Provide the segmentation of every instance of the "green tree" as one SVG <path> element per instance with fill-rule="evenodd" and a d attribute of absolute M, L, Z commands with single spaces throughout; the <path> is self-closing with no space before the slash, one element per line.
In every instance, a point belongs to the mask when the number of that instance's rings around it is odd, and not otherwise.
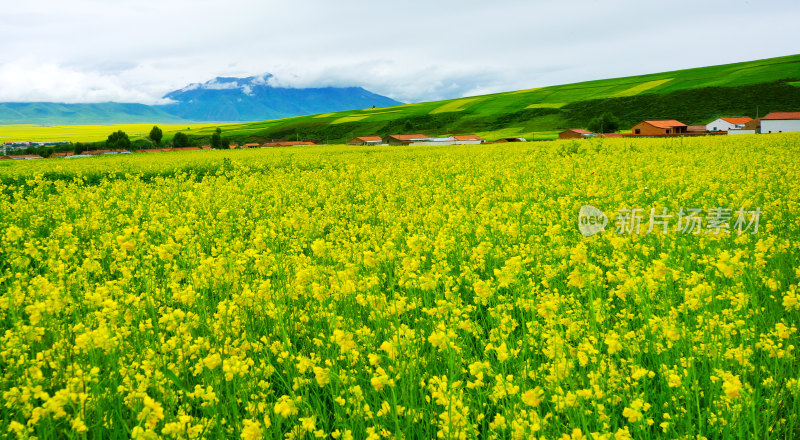
<path fill-rule="evenodd" d="M 155 126 L 150 130 L 149 137 L 157 146 L 160 145 L 161 141 L 163 137 L 163 133 L 161 129 L 159 127 Z"/>
<path fill-rule="evenodd" d="M 227 138 L 222 138 L 221 141 L 221 149 L 229 149 L 230 147 L 230 140 Z"/>
<path fill-rule="evenodd" d="M 173 137 L 172 144 L 174 148 L 184 148 L 189 146 L 189 139 L 187 135 L 181 132 L 177 132 Z"/>
<path fill-rule="evenodd" d="M 605 112 L 597 117 L 591 119 L 587 127 L 589 131 L 597 133 L 612 133 L 618 131 L 620 126 L 620 121 L 615 116 L 608 112 Z"/>
<path fill-rule="evenodd" d="M 219 149 L 222 147 L 221 136 L 221 129 L 217 127 L 214 133 L 215 134 L 212 134 L 210 142 L 211 144 L 210 146 L 214 149 Z"/>
<path fill-rule="evenodd" d="M 120 130 L 109 135 L 106 144 L 106 148 L 111 149 L 129 149 L 131 144 L 130 140 L 127 134 L 121 130 Z"/>

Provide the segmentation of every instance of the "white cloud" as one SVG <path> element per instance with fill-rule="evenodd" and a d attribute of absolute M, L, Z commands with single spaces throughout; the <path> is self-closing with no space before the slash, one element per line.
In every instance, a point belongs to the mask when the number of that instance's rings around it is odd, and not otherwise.
<path fill-rule="evenodd" d="M 744 0 L 674 1 L 667 12 L 659 3 L 615 0 L 606 1 L 504 0 L 497 2 L 470 0 L 407 1 L 402 4 L 380 0 L 342 0 L 335 2 L 304 0 L 227 0 L 224 6 L 213 0 L 87 0 L 79 3 L 50 0 L 14 2 L 0 9 L 0 22 L 8 23 L 0 52 L 0 100 L 84 102 L 105 101 L 157 103 L 165 93 L 220 76 L 248 77 L 269 72 L 276 76 L 257 78 L 249 87 L 265 82 L 286 87 L 357 86 L 407 102 L 447 98 L 779 56 L 797 52 L 799 4 L 796 0 L 765 0 L 757 5 Z M 717 42 L 736 42 L 729 50 L 706 50 Z M 741 38 L 744 26 L 754 38 Z"/>
<path fill-rule="evenodd" d="M 153 96 L 126 83 L 122 76 L 70 69 L 52 62 L 45 62 L 32 58 L 25 58 L 0 65 L 0 101 L 9 102 L 32 101 L 30 102 L 45 101 L 72 103 L 85 103 L 115 101 L 120 102 L 137 102 L 151 104 L 162 103 L 160 99 Z"/>
<path fill-rule="evenodd" d="M 236 89 L 240 88 L 239 82 L 220 82 L 215 79 L 206 82 L 200 85 L 201 88 L 211 90 L 225 90 Z"/>

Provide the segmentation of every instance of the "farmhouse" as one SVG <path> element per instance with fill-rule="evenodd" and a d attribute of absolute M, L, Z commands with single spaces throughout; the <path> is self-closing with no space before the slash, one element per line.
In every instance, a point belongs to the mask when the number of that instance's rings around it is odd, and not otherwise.
<path fill-rule="evenodd" d="M 409 145 L 414 142 L 420 142 L 428 139 L 428 136 L 421 134 L 393 134 L 386 137 L 382 139 L 382 143 L 390 145 Z"/>
<path fill-rule="evenodd" d="M 800 112 L 772 112 L 761 119 L 761 133 L 800 132 Z"/>
<path fill-rule="evenodd" d="M 559 133 L 559 139 L 580 139 L 584 138 L 595 137 L 596 134 L 587 130 L 575 128 L 569 129 Z"/>
<path fill-rule="evenodd" d="M 50 155 L 49 158 L 63 158 L 74 155 L 74 153 L 70 152 L 55 152 Z"/>
<path fill-rule="evenodd" d="M 311 141 L 281 141 L 277 142 L 270 142 L 262 144 L 261 147 L 262 148 L 283 147 L 294 146 L 315 145 L 315 143 Z"/>
<path fill-rule="evenodd" d="M 761 118 L 756 118 L 744 124 L 743 128 L 738 129 L 732 129 L 728 130 L 727 134 L 730 135 L 749 134 L 753 134 L 760 133 L 761 127 Z"/>
<path fill-rule="evenodd" d="M 5 156 L 1 156 L 6 159 L 19 160 L 25 160 L 42 159 L 43 157 L 39 155 L 9 155 Z"/>
<path fill-rule="evenodd" d="M 687 133 L 687 125 L 675 120 L 646 120 L 637 124 L 632 127 L 632 135 L 649 136 L 657 136 L 681 134 Z"/>
<path fill-rule="evenodd" d="M 347 142 L 347 145 L 377 145 L 382 143 L 382 138 L 379 136 L 359 136 L 361 137 L 356 137 Z"/>
<path fill-rule="evenodd" d="M 124 149 L 99 149 L 97 150 L 88 150 L 81 153 L 84 155 L 104 155 L 125 154 L 129 154 L 130 152 Z"/>
<path fill-rule="evenodd" d="M 455 140 L 455 144 L 482 144 L 486 142 L 485 139 L 473 134 L 467 135 L 456 135 L 452 136 Z"/>
<path fill-rule="evenodd" d="M 696 133 L 694 134 L 701 133 L 706 133 L 707 129 L 706 125 L 688 125 L 687 128 L 687 133 Z"/>
<path fill-rule="evenodd" d="M 710 132 L 725 131 L 733 129 L 742 129 L 746 123 L 752 121 L 752 118 L 748 117 L 722 117 L 724 118 L 719 118 L 707 124 L 706 125 L 706 130 Z"/>
<path fill-rule="evenodd" d="M 415 140 L 410 141 L 409 145 L 455 145 L 455 139 L 452 135 L 447 137 L 431 137 L 423 139 Z"/>
<path fill-rule="evenodd" d="M 523 137 L 513 137 L 509 138 L 501 138 L 494 141 L 494 143 L 516 142 L 526 142 L 527 140 Z"/>
<path fill-rule="evenodd" d="M 456 135 L 444 137 L 429 137 L 422 134 L 412 134 L 410 135 L 390 135 L 383 139 L 383 143 L 391 145 L 454 145 L 477 144 L 485 143 L 485 139 L 473 134 L 465 135 Z"/>

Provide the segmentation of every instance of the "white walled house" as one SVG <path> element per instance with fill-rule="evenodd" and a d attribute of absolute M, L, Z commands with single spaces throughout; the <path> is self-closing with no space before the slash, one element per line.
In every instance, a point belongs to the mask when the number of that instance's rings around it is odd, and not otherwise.
<path fill-rule="evenodd" d="M 723 131 L 728 131 L 732 129 L 743 129 L 746 123 L 752 121 L 752 118 L 746 117 L 726 117 L 722 118 L 719 118 L 707 124 L 706 125 L 706 130 L 710 132 Z"/>
<path fill-rule="evenodd" d="M 455 140 L 455 145 L 459 145 L 482 144 L 486 142 L 485 139 L 473 134 L 468 135 L 454 135 L 453 137 Z"/>
<path fill-rule="evenodd" d="M 440 137 L 430 137 L 425 139 L 412 141 L 409 145 L 459 145 L 480 144 L 485 143 L 485 140 L 475 135 L 452 135 L 454 136 Z"/>
<path fill-rule="evenodd" d="M 800 132 L 800 112 L 772 112 L 761 119 L 761 134 L 787 132 Z"/>
<path fill-rule="evenodd" d="M 390 135 L 382 141 L 384 144 L 395 145 L 451 145 L 480 144 L 485 143 L 485 140 L 475 135 L 458 135 L 443 137 L 431 137 L 421 134 L 413 134 L 409 135 Z"/>
<path fill-rule="evenodd" d="M 731 129 L 727 131 L 728 136 L 729 135 L 733 135 L 752 134 L 756 134 L 756 130 L 754 129 Z"/>
<path fill-rule="evenodd" d="M 734 129 L 729 129 L 727 133 L 728 135 L 751 134 L 756 134 L 760 133 L 761 125 L 761 118 L 757 118 L 750 121 L 745 124 L 743 128 L 739 129 L 740 128 Z"/>

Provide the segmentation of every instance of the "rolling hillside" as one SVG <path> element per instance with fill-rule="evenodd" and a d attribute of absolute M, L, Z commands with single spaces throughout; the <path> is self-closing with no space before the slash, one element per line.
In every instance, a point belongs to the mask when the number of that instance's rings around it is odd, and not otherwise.
<path fill-rule="evenodd" d="M 720 116 L 745 115 L 753 117 L 777 110 L 800 110 L 800 54 L 778 58 L 621 78 L 601 80 L 435 102 L 420 103 L 373 109 L 326 113 L 308 116 L 225 126 L 225 134 L 241 141 L 249 140 L 311 138 L 326 142 L 342 142 L 359 135 L 382 135 L 401 132 L 421 132 L 431 135 L 450 133 L 477 133 L 489 139 L 513 136 L 553 137 L 558 130 L 585 126 L 591 118 L 607 110 L 622 120 L 624 128 L 646 118 L 676 118 L 688 124 L 704 123 Z M 210 135 L 210 129 L 196 130 L 195 135 Z"/>

